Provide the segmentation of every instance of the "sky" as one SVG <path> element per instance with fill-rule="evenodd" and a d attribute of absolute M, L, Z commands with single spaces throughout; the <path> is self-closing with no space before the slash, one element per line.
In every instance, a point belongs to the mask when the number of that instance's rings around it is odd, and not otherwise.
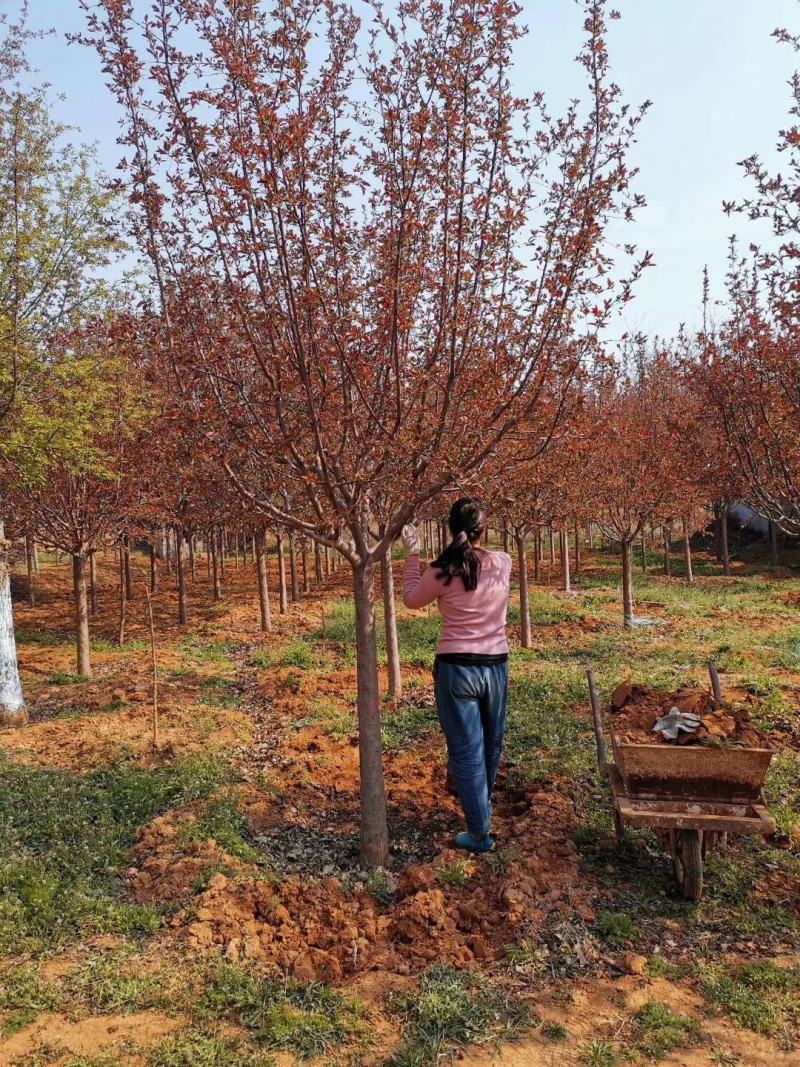
<path fill-rule="evenodd" d="M 648 200 L 634 225 L 624 228 L 625 238 L 653 252 L 655 266 L 645 273 L 625 314 L 624 328 L 668 337 L 684 322 L 690 329 L 699 323 L 703 266 L 709 266 L 713 296 L 722 296 L 729 234 L 738 232 L 744 245 L 768 239 L 768 230 L 740 218 L 724 216 L 721 201 L 737 199 L 751 191 L 736 163 L 755 152 L 777 165 L 776 143 L 778 130 L 785 125 L 790 99 L 787 81 L 800 58 L 770 36 L 778 25 L 800 33 L 799 0 L 617 0 L 622 19 L 610 25 L 609 46 L 613 74 L 631 103 L 653 101 L 630 161 L 640 170 L 634 187 Z M 112 173 L 121 153 L 116 143 L 118 114 L 93 52 L 67 42 L 65 35 L 84 27 L 78 0 L 29 0 L 31 26 L 57 31 L 34 46 L 32 60 L 60 99 L 54 104 L 58 117 L 76 129 L 76 140 L 96 144 L 101 165 Z M 522 18 L 530 32 L 519 48 L 514 80 L 517 93 L 545 90 L 553 110 L 579 91 L 580 73 L 573 60 L 581 41 L 579 8 L 573 0 L 522 0 Z M 20 0 L 0 0 L 0 12 L 13 17 L 19 12 Z"/>

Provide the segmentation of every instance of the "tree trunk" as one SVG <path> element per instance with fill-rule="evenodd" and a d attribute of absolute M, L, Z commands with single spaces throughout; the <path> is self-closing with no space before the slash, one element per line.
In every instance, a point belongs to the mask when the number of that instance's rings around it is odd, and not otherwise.
<path fill-rule="evenodd" d="M 279 530 L 276 534 L 279 586 L 279 608 L 280 614 L 286 614 L 288 605 L 286 574 L 283 533 Z"/>
<path fill-rule="evenodd" d="M 218 532 L 218 567 L 220 576 L 220 580 L 224 582 L 226 575 L 226 554 L 227 542 L 224 528 L 220 528 Z"/>
<path fill-rule="evenodd" d="M 777 535 L 777 525 L 771 521 L 769 523 L 769 535 L 770 561 L 772 566 L 779 566 L 778 538 Z"/>
<path fill-rule="evenodd" d="M 509 525 L 507 520 L 504 520 L 502 531 L 502 537 L 503 551 L 508 555 L 510 546 L 509 535 Z"/>
<path fill-rule="evenodd" d="M 34 574 L 38 574 L 40 570 L 39 562 L 38 549 L 38 545 L 34 537 L 32 541 L 33 570 Z"/>
<path fill-rule="evenodd" d="M 130 544 L 128 535 L 124 535 L 123 540 L 124 568 L 126 595 L 126 599 L 129 601 L 133 600 L 133 591 L 131 571 L 130 548 Z"/>
<path fill-rule="evenodd" d="M 641 535 L 641 568 L 643 573 L 647 574 L 647 546 L 645 529 L 642 526 Z"/>
<path fill-rule="evenodd" d="M 353 586 L 356 620 L 357 666 L 357 708 L 358 712 L 361 808 L 361 851 L 363 860 L 370 866 L 382 866 L 388 861 L 388 836 L 385 794 L 382 762 L 374 599 L 374 565 L 370 563 L 353 568 Z"/>
<path fill-rule="evenodd" d="M 402 681 L 398 640 L 392 564 L 390 553 L 388 550 L 381 560 L 381 571 L 383 591 L 384 621 L 387 657 L 388 679 L 388 694 L 394 700 L 399 700 L 402 693 Z"/>
<path fill-rule="evenodd" d="M 522 647 L 527 649 L 531 648 L 531 632 L 527 567 L 527 561 L 526 538 L 525 533 L 517 532 L 514 535 L 518 559 L 519 583 L 520 633 L 520 642 Z"/>
<path fill-rule="evenodd" d="M 713 547 L 716 558 L 718 562 L 722 562 L 722 536 L 720 510 L 719 505 L 714 505 L 714 519 L 713 528 L 714 532 L 713 539 Z"/>
<path fill-rule="evenodd" d="M 119 549 L 119 610 L 118 633 L 118 644 L 121 648 L 124 643 L 125 637 L 127 602 L 124 566 L 124 555 L 121 543 Z"/>
<path fill-rule="evenodd" d="M 158 588 L 158 576 L 155 545 L 151 542 L 150 547 L 150 588 L 151 592 L 156 592 Z"/>
<path fill-rule="evenodd" d="M 534 579 L 537 584 L 541 584 L 542 543 L 542 535 L 541 530 L 538 526 L 534 533 Z"/>
<path fill-rule="evenodd" d="M 324 548 L 325 577 L 329 578 L 331 573 L 330 564 L 330 553 L 327 544 Z"/>
<path fill-rule="evenodd" d="M 562 588 L 565 593 L 570 594 L 571 590 L 570 558 L 569 545 L 569 541 L 566 528 L 562 528 L 559 534 L 561 554 L 562 576 Z"/>
<path fill-rule="evenodd" d="M 211 534 L 207 533 L 205 543 L 206 566 L 207 572 L 207 578 L 211 580 L 212 572 L 212 541 L 213 533 Z"/>
<path fill-rule="evenodd" d="M 193 533 L 188 534 L 188 548 L 190 572 L 191 581 L 194 583 L 196 575 L 195 568 L 195 538 Z"/>
<path fill-rule="evenodd" d="M 574 527 L 575 559 L 575 566 L 574 570 L 576 581 L 580 582 L 582 565 L 582 550 L 580 528 L 577 522 Z"/>
<path fill-rule="evenodd" d="M 216 530 L 212 530 L 210 541 L 210 548 L 212 572 L 213 592 L 213 599 L 215 602 L 220 601 L 222 596 L 220 578 L 220 572 L 218 556 L 218 542 Z"/>
<path fill-rule="evenodd" d="M 183 531 L 176 525 L 174 529 L 174 533 L 176 549 L 176 566 L 178 597 L 178 617 L 179 625 L 186 625 L 188 621 L 186 590 L 183 555 L 182 549 Z"/>
<path fill-rule="evenodd" d="M 8 555 L 8 543 L 5 539 L 3 523 L 0 519 L 0 725 L 20 725 L 27 720 L 20 680 L 17 659 L 10 582 L 10 575 Z"/>
<path fill-rule="evenodd" d="M 291 600 L 292 604 L 297 604 L 300 599 L 300 588 L 298 584 L 298 559 L 297 544 L 295 544 L 293 531 L 289 530 L 289 577 L 291 584 Z"/>
<path fill-rule="evenodd" d="M 315 581 L 318 587 L 322 584 L 323 578 L 322 562 L 321 551 L 319 543 L 315 540 L 314 543 L 314 559 Z"/>
<path fill-rule="evenodd" d="M 265 531 L 260 529 L 255 531 L 254 538 L 254 548 L 256 559 L 258 582 L 260 615 L 261 631 L 266 632 L 271 631 L 271 621 L 266 561 Z"/>
<path fill-rule="evenodd" d="M 35 597 L 35 591 L 33 579 L 34 569 L 34 557 L 32 545 L 32 537 L 27 533 L 25 537 L 26 553 L 27 581 L 27 599 L 30 607 L 35 607 L 36 600 Z"/>
<path fill-rule="evenodd" d="M 726 577 L 731 575 L 731 570 L 728 535 L 728 505 L 726 504 L 721 508 L 720 517 L 720 540 L 723 569 L 723 573 Z"/>
<path fill-rule="evenodd" d="M 622 540 L 622 572 L 623 594 L 623 614 L 625 628 L 633 627 L 634 613 L 632 565 L 632 539 Z"/>
<path fill-rule="evenodd" d="M 663 529 L 664 541 L 664 575 L 669 578 L 671 577 L 671 541 L 672 533 L 670 525 L 665 525 Z"/>
<path fill-rule="evenodd" d="M 97 587 L 96 554 L 93 550 L 89 555 L 89 560 L 90 576 L 89 580 L 90 600 L 90 612 L 92 617 L 96 616 L 98 610 Z"/>
<path fill-rule="evenodd" d="M 692 554 L 691 550 L 689 526 L 688 520 L 685 516 L 682 520 L 683 543 L 686 574 L 686 579 L 689 584 L 693 583 L 693 577 Z"/>
<path fill-rule="evenodd" d="M 302 572 L 303 592 L 306 594 L 310 593 L 310 586 L 308 562 L 308 543 L 304 537 L 301 543 L 301 560 Z"/>
<path fill-rule="evenodd" d="M 550 569 L 554 568 L 555 564 L 555 537 L 552 524 L 550 524 L 548 528 L 549 542 Z"/>
<path fill-rule="evenodd" d="M 73 586 L 76 633 L 77 665 L 77 674 L 83 677 L 91 678 L 91 670 L 89 620 L 87 602 L 86 558 L 82 553 L 72 554 Z"/>

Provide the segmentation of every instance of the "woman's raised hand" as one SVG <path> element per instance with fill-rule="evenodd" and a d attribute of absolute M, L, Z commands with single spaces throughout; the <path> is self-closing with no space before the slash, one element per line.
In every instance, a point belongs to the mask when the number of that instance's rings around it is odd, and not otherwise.
<path fill-rule="evenodd" d="M 420 555 L 420 540 L 416 527 L 410 524 L 405 524 L 401 533 L 401 541 L 404 549 L 407 555 Z"/>

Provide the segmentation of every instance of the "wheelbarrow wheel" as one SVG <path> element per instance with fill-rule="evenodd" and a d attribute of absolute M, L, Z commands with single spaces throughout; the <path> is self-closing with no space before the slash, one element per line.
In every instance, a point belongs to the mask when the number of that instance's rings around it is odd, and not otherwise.
<path fill-rule="evenodd" d="M 700 900 L 703 888 L 703 871 L 702 834 L 698 829 L 677 831 L 673 846 L 673 864 L 676 878 L 684 899 L 695 902 Z"/>
<path fill-rule="evenodd" d="M 622 847 L 624 843 L 625 839 L 624 825 L 618 809 L 617 810 L 616 805 L 613 809 L 614 824 L 616 843 L 618 847 Z"/>

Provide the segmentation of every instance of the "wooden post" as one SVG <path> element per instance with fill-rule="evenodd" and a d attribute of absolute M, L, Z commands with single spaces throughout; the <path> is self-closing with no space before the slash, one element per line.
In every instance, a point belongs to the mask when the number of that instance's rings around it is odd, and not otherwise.
<path fill-rule="evenodd" d="M 693 575 L 692 558 L 688 518 L 685 515 L 682 520 L 683 543 L 686 574 L 686 579 L 689 584 L 693 583 Z"/>
<path fill-rule="evenodd" d="M 708 666 L 714 698 L 718 704 L 722 704 L 723 700 L 721 686 L 718 671 L 714 662 L 709 660 Z"/>

